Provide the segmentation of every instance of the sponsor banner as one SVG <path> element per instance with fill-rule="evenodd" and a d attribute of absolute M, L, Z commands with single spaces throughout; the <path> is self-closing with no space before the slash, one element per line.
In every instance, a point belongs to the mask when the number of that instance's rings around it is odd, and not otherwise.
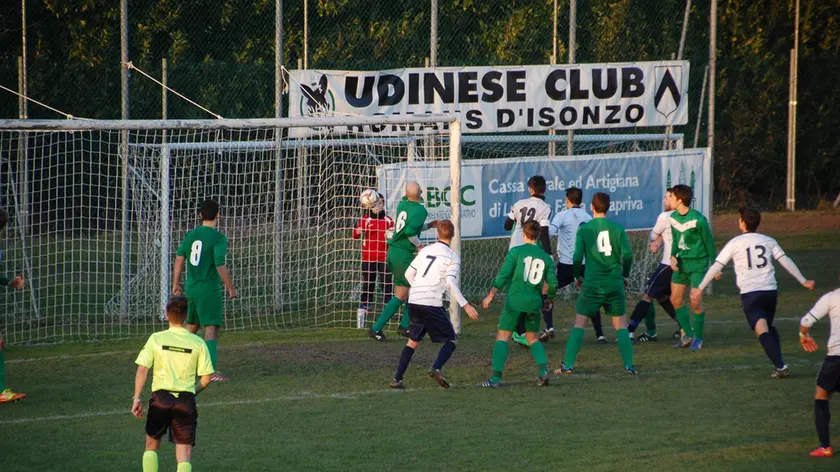
<path fill-rule="evenodd" d="M 416 68 L 376 71 L 306 70 L 290 70 L 289 116 L 293 118 L 317 115 L 359 116 L 394 115 L 453 114 L 461 120 L 463 133 L 483 133 L 640 127 L 682 125 L 688 122 L 688 103 L 689 61 L 659 61 L 630 63 L 473 67 Z M 335 127 L 332 132 L 338 134 L 358 133 L 397 134 L 405 129 L 384 126 L 360 128 Z M 293 134 L 305 135 L 315 131 L 292 128 Z"/>
<path fill-rule="evenodd" d="M 450 218 L 450 199 L 458 192 L 461 199 L 461 230 L 463 239 L 506 237 L 510 234 L 504 230 L 504 222 L 516 201 L 529 196 L 527 181 L 532 175 L 542 175 L 547 181 L 546 202 L 552 207 L 552 216 L 565 208 L 565 190 L 571 186 L 583 189 L 586 212 L 590 212 L 589 203 L 594 192 L 606 192 L 612 197 L 608 217 L 621 224 L 628 230 L 643 230 L 652 228 L 659 213 L 663 210 L 662 201 L 666 188 L 679 184 L 690 185 L 696 194 L 693 206 L 709 217 L 711 205 L 710 184 L 710 160 L 707 148 L 636 153 L 596 155 L 567 160 L 542 157 L 490 160 L 471 160 L 462 162 L 461 191 L 452 192 L 448 165 L 414 163 L 381 165 L 378 169 L 379 191 L 386 196 L 388 214 L 393 214 L 404 193 L 405 183 L 413 180 L 418 182 L 423 190 L 423 201 L 431 218 Z M 434 237 L 431 232 L 423 236 Z"/>

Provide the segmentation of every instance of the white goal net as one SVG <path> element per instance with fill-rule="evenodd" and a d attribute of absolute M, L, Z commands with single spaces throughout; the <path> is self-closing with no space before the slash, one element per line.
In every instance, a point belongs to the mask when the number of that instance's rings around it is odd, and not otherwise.
<path fill-rule="evenodd" d="M 163 305 L 171 289 L 171 268 L 178 244 L 188 230 L 199 224 L 198 205 L 203 199 L 214 199 L 221 205 L 219 228 L 229 240 L 228 264 L 241 298 L 225 302 L 225 329 L 275 329 L 355 326 L 360 292 L 361 241 L 352 237 L 352 230 L 363 213 L 358 198 L 365 188 L 379 188 L 378 171 L 382 165 L 425 169 L 424 173 L 455 180 L 459 161 L 459 137 L 449 117 L 383 118 L 332 118 L 300 120 L 228 120 L 192 122 L 0 122 L 0 206 L 10 213 L 0 265 L 4 274 L 22 273 L 28 284 L 24 292 L 4 294 L 0 329 L 10 343 L 95 339 L 145 334 L 162 327 Z M 371 311 L 378 312 L 384 301 L 384 287 L 378 287 L 372 299 Z M 288 139 L 291 128 L 299 128 L 294 134 L 310 134 L 307 138 Z M 438 217 L 454 218 L 448 206 Z"/>

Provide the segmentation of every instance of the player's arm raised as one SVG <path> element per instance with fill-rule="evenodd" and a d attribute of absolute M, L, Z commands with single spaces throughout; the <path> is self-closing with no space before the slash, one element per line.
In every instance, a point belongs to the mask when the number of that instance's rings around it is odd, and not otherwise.
<path fill-rule="evenodd" d="M 815 285 L 815 281 L 806 279 L 792 259 L 788 257 L 778 244 L 779 243 L 774 243 L 772 250 L 772 254 L 776 261 L 789 273 L 804 287 L 810 290 L 814 290 Z"/>
<path fill-rule="evenodd" d="M 830 308 L 829 295 L 823 295 L 807 314 L 802 317 L 800 323 L 800 343 L 804 350 L 808 352 L 815 352 L 818 346 L 809 333 L 809 328 L 828 314 Z"/>
<path fill-rule="evenodd" d="M 234 286 L 228 269 L 226 265 L 227 243 L 227 239 L 223 237 L 214 247 L 214 259 L 218 273 L 223 283 L 227 290 L 229 297 L 233 299 L 238 297 L 238 293 Z"/>

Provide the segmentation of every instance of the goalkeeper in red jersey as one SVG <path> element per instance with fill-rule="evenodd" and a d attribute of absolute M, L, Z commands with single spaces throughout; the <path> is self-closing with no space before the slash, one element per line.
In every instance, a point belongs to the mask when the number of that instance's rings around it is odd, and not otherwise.
<path fill-rule="evenodd" d="M 362 239 L 362 261 L 361 270 L 362 274 L 360 303 L 357 315 L 357 328 L 365 328 L 365 319 L 375 291 L 377 280 L 379 280 L 387 302 L 393 294 L 392 276 L 386 267 L 387 240 L 394 229 L 394 220 L 385 214 L 384 205 L 384 195 L 377 193 L 378 198 L 357 223 L 352 233 L 353 239 Z"/>

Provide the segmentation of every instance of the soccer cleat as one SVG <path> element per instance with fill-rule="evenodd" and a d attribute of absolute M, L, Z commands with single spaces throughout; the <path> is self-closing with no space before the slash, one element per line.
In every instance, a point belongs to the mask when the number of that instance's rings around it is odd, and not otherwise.
<path fill-rule="evenodd" d="M 636 340 L 639 342 L 648 342 L 657 341 L 657 334 L 649 335 L 646 333 L 641 335 L 640 335 L 638 339 Z"/>
<path fill-rule="evenodd" d="M 574 369 L 566 366 L 565 362 L 561 362 L 561 367 L 555 370 L 554 369 L 554 374 L 557 375 L 570 375 L 573 373 Z"/>
<path fill-rule="evenodd" d="M 230 381 L 230 378 L 222 375 L 217 371 L 218 372 L 214 372 L 211 376 L 211 382 L 226 382 Z"/>
<path fill-rule="evenodd" d="M 690 349 L 694 352 L 696 352 L 702 349 L 703 341 L 703 340 L 699 338 L 695 338 L 691 344 Z"/>
<path fill-rule="evenodd" d="M 609 342 L 606 338 L 605 336 L 599 336 L 597 340 L 597 344 L 609 344 Z"/>
<path fill-rule="evenodd" d="M 398 380 L 394 379 L 390 384 L 390 388 L 394 389 L 403 390 L 405 389 L 405 385 L 403 380 Z"/>
<path fill-rule="evenodd" d="M 441 387 L 445 389 L 450 387 L 448 380 L 444 377 L 439 369 L 433 369 L 428 372 L 429 377 L 435 380 Z"/>
<path fill-rule="evenodd" d="M 368 336 L 373 339 L 380 342 L 385 342 L 388 340 L 387 339 L 382 331 L 373 332 L 372 328 L 368 330 Z"/>
<path fill-rule="evenodd" d="M 555 330 L 552 326 L 552 328 L 548 328 L 543 331 L 539 336 L 539 340 L 544 343 L 548 342 L 550 339 L 554 339 L 555 337 Z"/>
<path fill-rule="evenodd" d="M 625 371 L 628 375 L 635 376 L 638 374 L 637 370 L 633 367 L 635 366 L 627 366 L 626 368 L 625 366 Z"/>
<path fill-rule="evenodd" d="M 677 328 L 677 329 L 672 336 L 674 340 L 675 339 L 678 340 L 682 338 L 682 330 L 679 328 Z"/>
<path fill-rule="evenodd" d="M 403 337 L 405 338 L 409 338 L 409 328 L 405 328 L 401 326 L 400 325 L 397 329 L 397 331 L 398 335 Z"/>
<path fill-rule="evenodd" d="M 549 376 L 547 372 L 546 373 L 546 374 L 539 376 L 537 386 L 541 387 L 545 387 L 549 386 Z"/>
<path fill-rule="evenodd" d="M 0 404 L 14 402 L 19 401 L 25 398 L 27 394 L 21 393 L 15 393 L 10 389 L 6 389 L 0 393 Z"/>
<path fill-rule="evenodd" d="M 628 335 L 631 342 L 635 342 L 635 340 L 634 336 L 635 336 L 634 332 L 629 332 Z"/>
<path fill-rule="evenodd" d="M 830 447 L 825 448 L 821 447 L 816 449 L 809 454 L 812 457 L 832 457 L 833 455 L 833 451 L 831 447 Z"/>
<path fill-rule="evenodd" d="M 781 369 L 777 368 L 776 367 L 772 373 L 771 372 L 771 377 L 777 379 L 782 379 L 790 377 L 790 373 L 787 365 L 784 365 Z"/>
<path fill-rule="evenodd" d="M 478 387 L 489 388 L 498 388 L 502 386 L 502 382 L 500 381 L 497 382 L 492 380 L 492 378 L 480 383 Z"/>
<path fill-rule="evenodd" d="M 692 345 L 693 341 L 692 337 L 685 336 L 679 341 L 672 346 L 674 348 L 686 348 Z"/>
<path fill-rule="evenodd" d="M 511 338 L 514 343 L 519 345 L 520 347 L 529 348 L 528 342 L 526 336 L 523 334 L 519 334 L 515 332 L 513 332 Z"/>

